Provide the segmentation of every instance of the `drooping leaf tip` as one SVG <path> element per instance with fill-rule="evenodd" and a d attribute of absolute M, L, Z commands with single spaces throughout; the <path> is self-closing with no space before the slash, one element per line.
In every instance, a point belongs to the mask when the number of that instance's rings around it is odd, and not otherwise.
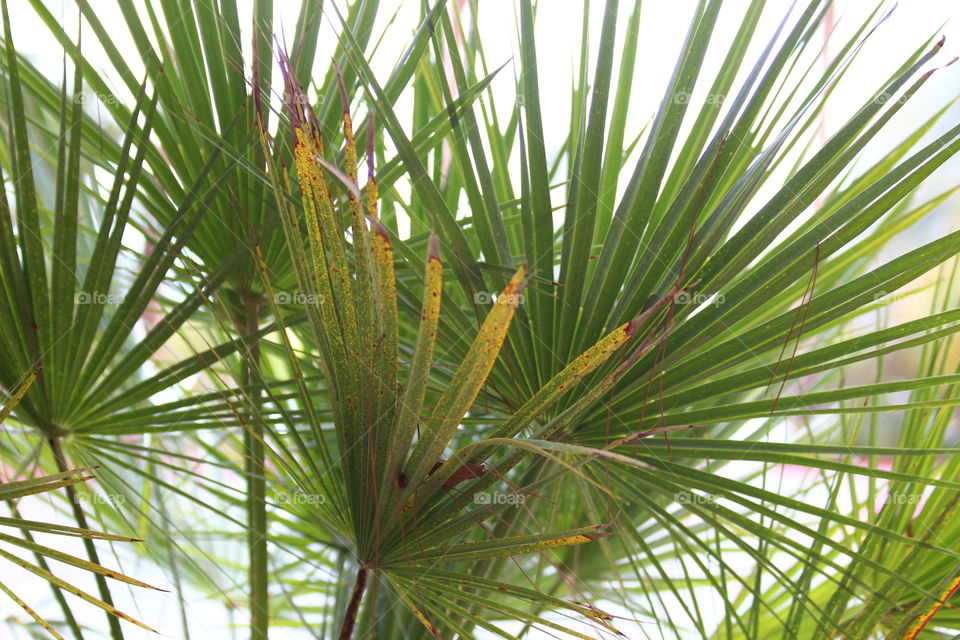
<path fill-rule="evenodd" d="M 643 316 L 638 316 L 633 319 L 627 324 L 625 329 L 625 333 L 628 337 L 632 337 L 638 329 L 639 329 L 643 322 Z"/>
<path fill-rule="evenodd" d="M 437 235 L 431 232 L 428 242 L 428 260 L 432 260 L 441 261 L 439 239 Z"/>
<path fill-rule="evenodd" d="M 524 290 L 528 283 L 526 277 L 528 273 L 528 264 L 523 262 L 514 275 L 512 280 L 517 280 L 515 293 L 519 293 Z"/>
<path fill-rule="evenodd" d="M 386 228 L 378 219 L 368 216 L 373 232 L 378 236 L 384 239 L 388 244 L 390 243 L 389 236 L 388 232 Z"/>
<path fill-rule="evenodd" d="M 585 534 L 584 537 L 591 541 L 608 537 L 613 536 L 612 532 L 606 532 L 602 533 L 590 534 Z"/>
<path fill-rule="evenodd" d="M 929 70 L 922 75 L 922 80 L 926 80 L 934 74 L 935 72 L 948 67 L 955 63 L 959 57 L 954 57 L 944 64 L 938 67 Z"/>
<path fill-rule="evenodd" d="M 314 160 L 337 178 L 348 190 L 353 197 L 357 200 L 361 198 L 361 193 L 358 187 L 351 177 L 345 173 L 335 165 L 317 154 L 314 154 Z"/>

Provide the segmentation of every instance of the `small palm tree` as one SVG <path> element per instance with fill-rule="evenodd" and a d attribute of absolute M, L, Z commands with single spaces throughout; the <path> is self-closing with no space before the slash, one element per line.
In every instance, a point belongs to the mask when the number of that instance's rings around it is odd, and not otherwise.
<path fill-rule="evenodd" d="M 80 45 L 41 0 L 30 1 L 73 65 L 72 81 L 53 82 L 18 55 L 5 5 L 2 169 L 7 194 L 0 215 L 0 384 L 13 403 L 0 453 L 9 468 L 56 475 L 26 482 L 71 493 L 63 532 L 84 533 L 87 561 L 11 534 L 0 542 L 95 572 L 99 597 L 84 598 L 112 613 L 112 595 L 96 544 L 146 537 L 136 550 L 165 573 L 183 613 L 180 636 L 197 636 L 188 619 L 193 593 L 249 613 L 240 624 L 253 640 L 296 630 L 306 637 L 387 639 L 500 637 L 935 638 L 960 630 L 952 599 L 958 588 L 957 468 L 952 427 L 959 379 L 950 351 L 960 317 L 955 289 L 957 230 L 890 258 L 885 250 L 949 202 L 956 186 L 928 198 L 918 189 L 960 149 L 960 126 L 942 128 L 949 104 L 905 128 L 902 107 L 927 95 L 944 40 L 924 42 L 821 143 L 814 132 L 837 84 L 845 82 L 866 40 L 887 37 L 880 7 L 822 53 L 814 36 L 830 22 L 830 2 L 813 0 L 786 11 L 770 34 L 760 29 L 767 3 L 698 2 L 658 107 L 644 126 L 631 117 L 639 60 L 640 3 L 584 2 L 579 72 L 569 93 L 570 123 L 561 134 L 547 129 L 540 77 L 548 51 L 535 35 L 537 5 L 517 0 L 516 102 L 498 109 L 506 69 L 488 69 L 481 2 L 421 3 L 418 27 L 389 74 L 374 72 L 380 25 L 395 33 L 388 2 L 302 3 L 291 40 L 275 32 L 272 3 L 257 2 L 246 16 L 231 2 L 146 2 L 146 15 L 118 1 L 123 24 L 107 23 L 99 4 L 78 4 L 82 32 L 100 40 L 107 67 L 89 64 Z M 35 571 L 52 582 L 64 621 L 24 608 L 47 633 L 89 635 L 61 593 L 74 585 Z M 76 500 L 77 467 L 98 466 L 97 481 L 124 500 L 120 509 Z M 884 315 L 901 298 L 928 301 L 923 313 L 892 325 Z M 862 164 L 863 150 L 892 130 L 900 140 L 873 164 Z M 146 77 L 111 37 L 120 27 L 129 30 Z M 726 12 L 741 20 L 730 45 L 718 45 L 717 25 Z M 109 126 L 83 108 L 84 85 L 94 90 Z M 324 21 L 333 27 L 332 61 L 322 54 Z M 600 19 L 598 42 L 589 42 L 594 3 Z M 131 630 L 108 614 L 113 640 Z M 117 534 L 92 534 L 89 516 Z"/>

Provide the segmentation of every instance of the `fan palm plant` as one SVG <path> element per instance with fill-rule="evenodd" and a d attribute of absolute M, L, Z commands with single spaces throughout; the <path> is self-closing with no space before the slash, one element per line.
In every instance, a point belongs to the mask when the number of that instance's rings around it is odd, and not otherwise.
<path fill-rule="evenodd" d="M 210 199 L 196 227 L 184 241 L 184 246 L 199 258 L 198 270 L 204 274 L 231 259 L 233 266 L 219 286 L 214 308 L 235 331 L 249 340 L 268 321 L 263 312 L 270 306 L 258 284 L 253 253 L 245 250 L 237 259 L 237 249 L 255 243 L 281 294 L 293 285 L 292 271 L 279 229 L 256 123 L 257 108 L 271 93 L 273 16 L 272 3 L 257 3 L 252 13 L 253 45 L 248 61 L 244 59 L 238 8 L 185 2 L 160 8 L 146 7 L 153 18 L 147 26 L 131 4 L 118 5 L 149 81 L 156 89 L 157 108 L 164 113 L 153 128 L 158 147 L 147 148 L 143 168 L 155 178 L 140 193 L 156 222 L 166 227 L 178 216 L 175 205 L 186 194 L 185 187 L 194 184 L 219 195 Z M 258 434 L 246 434 L 247 466 L 251 601 L 264 602 L 267 594 L 265 488 L 261 470 L 264 465 Z M 321 12 L 315 3 L 303 2 L 292 43 L 295 54 L 290 70 L 302 84 L 309 80 L 321 25 Z M 333 63 L 316 90 L 323 98 L 318 106 L 325 135 L 337 129 L 339 119 L 337 83 L 354 91 L 357 77 L 349 60 L 339 52 L 340 65 Z M 136 92 L 140 82 L 93 7 L 80 7 L 82 16 L 102 44 L 125 91 Z M 120 123 L 131 117 L 129 106 L 110 89 L 109 78 L 81 62 L 84 75 L 111 116 Z M 348 28 L 354 35 L 354 46 L 368 47 L 377 10 L 375 3 L 354 3 L 347 17 Z M 398 95 L 408 81 L 427 39 L 423 34 L 386 88 L 389 94 Z M 65 27 L 41 1 L 32 6 L 67 50 L 79 57 L 79 46 L 70 40 Z M 259 379 L 260 358 L 242 360 L 241 383 Z M 33 81 L 49 99 L 58 89 L 35 73 Z M 97 128 L 84 128 L 88 146 L 103 145 Z M 266 610 L 256 610 L 255 626 L 265 633 Z M 197 67 L 197 54 L 206 51 L 206 66 Z M 245 346 L 257 352 L 261 344 L 254 338 Z M 270 112 L 262 113 L 265 127 L 270 128 Z M 248 82 L 242 72 L 249 67 L 252 74 Z"/>
<path fill-rule="evenodd" d="M 0 540 L 8 549 L 0 549 L 0 556 L 10 563 L 50 583 L 56 597 L 66 616 L 66 625 L 79 636 L 80 628 L 64 598 L 63 591 L 69 592 L 107 612 L 111 618 L 123 619 L 149 630 L 153 630 L 113 607 L 112 603 L 103 601 L 79 589 L 51 572 L 48 559 L 92 572 L 101 580 L 109 578 L 137 586 L 151 588 L 149 585 L 112 570 L 36 542 L 33 534 L 48 534 L 81 538 L 85 541 L 99 540 L 110 541 L 139 542 L 135 539 L 92 531 L 87 529 L 28 520 L 20 516 L 17 504 L 24 497 L 66 488 L 75 502 L 77 495 L 75 487 L 94 476 L 84 474 L 91 469 L 72 469 L 57 474 L 12 481 L 0 481 L 0 496 L 11 510 L 11 517 L 0 517 L 0 526 L 18 531 L 22 538 L 0 532 Z M 0 582 L 0 590 L 20 607 L 32 620 L 53 637 L 62 640 L 63 636 L 28 604 L 5 582 Z M 13 409 L 18 405 L 38 376 L 34 371 L 16 388 L 6 404 L 0 410 L 0 425 L 2 425 Z M 33 563 L 9 551 L 10 547 L 32 553 L 36 559 Z"/>
<path fill-rule="evenodd" d="M 130 213 L 139 194 L 149 136 L 158 104 L 140 87 L 116 158 L 103 158 L 100 162 L 116 176 L 106 196 L 99 194 L 92 177 L 87 185 L 83 178 L 94 170 L 81 171 L 83 125 L 81 65 L 76 64 L 71 94 L 64 83 L 59 100 L 59 127 L 54 138 L 41 126 L 35 139 L 43 161 L 34 160 L 20 69 L 4 4 L 6 43 L 7 149 L 12 178 L 2 203 L 3 232 L 4 354 L 2 385 L 14 390 L 28 374 L 38 376 L 32 393 L 23 397 L 16 411 L 17 422 L 33 431 L 51 451 L 59 472 L 96 455 L 96 436 L 113 431 L 131 418 L 129 411 L 201 369 L 207 369 L 242 344 L 239 340 L 212 348 L 129 384 L 131 374 L 142 374 L 145 363 L 169 345 L 169 340 L 238 264 L 238 250 L 192 283 L 183 279 L 180 300 L 165 313 L 155 316 L 146 331 L 140 326 L 141 318 L 162 299 L 172 265 L 202 218 L 212 191 L 206 182 L 214 163 L 209 161 L 198 173 L 194 186 L 177 200 L 171 217 L 151 240 L 148 255 L 137 255 L 129 243 Z M 138 429 L 181 423 L 191 415 L 190 408 L 174 402 L 166 411 L 153 405 L 137 419 Z M 54 163 L 55 189 L 50 201 L 44 202 L 35 175 L 48 170 L 46 154 L 56 148 Z M 66 485 L 78 526 L 86 528 L 84 509 L 71 488 Z M 98 575 L 101 599 L 109 605 L 112 601 L 106 582 Z M 96 548 L 88 538 L 86 546 L 91 562 L 98 562 Z M 113 637 L 123 635 L 118 622 L 109 617 Z M 40 453 L 35 449 L 24 467 Z"/>
<path fill-rule="evenodd" d="M 944 40 L 921 42 L 820 144 L 813 131 L 870 40 L 888 37 L 882 7 L 864 13 L 846 38 L 831 38 L 832 54 L 816 47 L 832 3 L 812 0 L 786 10 L 768 34 L 761 19 L 780 7 L 700 0 L 655 112 L 642 128 L 630 118 L 643 17 L 640 3 L 586 2 L 568 127 L 550 131 L 540 79 L 547 51 L 537 39 L 535 3 L 517 0 L 516 102 L 505 112 L 500 94 L 507 71 L 488 68 L 481 2 L 422 3 L 412 40 L 387 77 L 375 70 L 376 28 L 397 29 L 378 2 L 301 4 L 291 47 L 274 29 L 273 3 L 257 1 L 246 18 L 232 2 L 117 3 L 146 73 L 140 80 L 97 5 L 80 3 L 81 22 L 102 43 L 107 68 L 92 64 L 44 2 L 30 2 L 74 64 L 72 92 L 19 58 L 6 20 L 5 123 L 12 134 L 2 158 L 15 204 L 5 216 L 2 386 L 11 394 L 41 365 L 36 382 L 13 413 L 12 442 L 49 448 L 31 464 L 101 465 L 101 481 L 136 498 L 138 514 L 96 508 L 111 531 L 148 531 L 144 552 L 170 575 L 186 621 L 191 591 L 202 591 L 232 607 L 246 597 L 253 640 L 292 626 L 313 637 L 447 638 L 502 637 L 935 638 L 959 628 L 953 610 L 958 571 L 953 410 L 959 378 L 949 352 L 959 319 L 953 285 L 960 240 L 957 230 L 888 259 L 885 248 L 942 209 L 956 188 L 928 197 L 918 189 L 960 149 L 960 126 L 942 127 L 949 104 L 904 128 L 904 106 L 929 94 Z M 935 275 L 931 310 L 898 324 L 864 324 L 902 289 Z M 116 136 L 78 105 L 82 83 L 92 86 L 121 134 Z M 115 309 L 75 297 L 118 282 L 134 292 Z M 133 279 L 124 280 L 132 233 L 153 244 Z M 901 138 L 872 164 L 856 164 L 892 130 Z M 322 21 L 334 26 L 333 64 L 320 55 Z M 718 23 L 732 13 L 740 22 L 731 43 L 718 43 Z M 915 357 L 916 374 L 891 376 L 882 364 Z M 102 193 L 87 165 L 108 167 L 117 180 Z M 145 336 L 131 328 L 155 307 L 165 314 Z M 172 345 L 196 350 L 180 364 L 166 360 Z M 49 187 L 31 178 L 41 165 L 57 177 Z M 805 469 L 803 485 L 784 484 L 788 469 Z M 883 416 L 896 416 L 892 437 L 880 438 Z M 84 530 L 84 510 L 69 508 Z M 110 617 L 113 639 L 125 631 Z"/>

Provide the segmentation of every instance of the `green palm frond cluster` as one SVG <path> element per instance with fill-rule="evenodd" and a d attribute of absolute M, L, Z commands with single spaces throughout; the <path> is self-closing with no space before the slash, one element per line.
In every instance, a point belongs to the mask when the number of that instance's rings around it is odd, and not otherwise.
<path fill-rule="evenodd" d="M 0 385 L 8 399 L 0 459 L 16 480 L 0 488 L 11 509 L 0 555 L 50 583 L 55 597 L 50 613 L 0 582 L 33 623 L 7 622 L 11 632 L 120 640 L 142 632 L 115 609 L 110 579 L 169 589 L 126 591 L 138 603 L 164 598 L 180 607 L 176 622 L 138 613 L 147 625 L 174 637 L 204 637 L 192 605 L 215 607 L 236 637 L 412 638 L 948 638 L 960 632 L 956 430 L 959 230 L 911 239 L 956 202 L 950 163 L 960 146 L 952 101 L 910 122 L 937 83 L 956 77 L 939 34 L 919 43 L 828 130 L 823 120 L 875 41 L 890 38 L 888 6 L 858 7 L 835 33 L 833 4 L 696 1 L 665 87 L 645 82 L 642 34 L 649 18 L 639 1 L 584 0 L 576 69 L 560 128 L 544 77 L 555 61 L 536 24 L 551 3 L 515 0 L 514 60 L 492 60 L 485 16 L 508 10 L 479 2 L 253 2 L 169 0 L 67 4 L 80 32 L 42 0 L 4 10 L 0 136 Z M 17 13 L 31 13 L 62 48 L 63 78 L 49 78 L 18 51 Z M 59 487 L 68 493 L 63 525 L 20 519 L 15 500 Z M 54 574 L 49 559 L 94 573 L 98 596 Z M 82 537 L 86 558 L 34 541 L 33 533 Z M 92 467 L 114 502 L 77 499 Z M 115 573 L 99 561 L 114 545 L 136 567 Z M 656 91 L 656 106 L 646 122 L 635 122 L 638 96 Z M 415 29 L 400 35 L 399 15 L 420 11 Z M 404 52 L 386 67 L 382 47 L 400 41 Z M 284 30 L 279 16 L 297 8 L 296 28 Z M 939 194 L 927 192 L 931 176 L 949 183 Z"/>

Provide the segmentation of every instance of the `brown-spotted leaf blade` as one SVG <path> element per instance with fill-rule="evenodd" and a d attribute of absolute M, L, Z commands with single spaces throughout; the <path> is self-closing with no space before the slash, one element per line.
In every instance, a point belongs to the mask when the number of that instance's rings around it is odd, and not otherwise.
<path fill-rule="evenodd" d="M 526 268 L 521 266 L 498 297 L 466 355 L 427 421 L 421 437 L 405 470 L 412 487 L 416 486 L 428 473 L 454 435 L 463 417 L 472 405 L 497 357 L 516 309 L 520 302 Z"/>

